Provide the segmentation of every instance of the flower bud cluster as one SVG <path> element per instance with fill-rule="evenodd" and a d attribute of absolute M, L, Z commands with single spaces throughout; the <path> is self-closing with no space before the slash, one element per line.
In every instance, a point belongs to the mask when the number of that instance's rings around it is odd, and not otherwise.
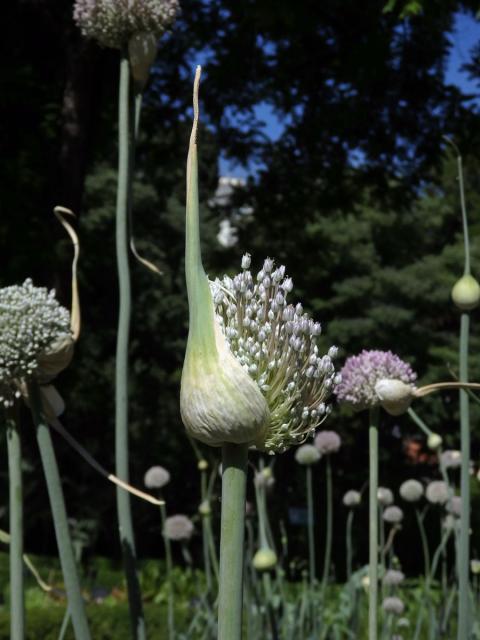
<path fill-rule="evenodd" d="M 301 303 L 294 306 L 287 303 L 287 298 L 293 287 L 292 279 L 285 276 L 285 266 L 275 268 L 274 261 L 267 257 L 262 268 L 254 278 L 249 270 L 250 257 L 247 253 L 242 260 L 243 271 L 233 278 L 227 276 L 211 283 L 212 292 L 217 319 L 233 355 L 258 385 L 266 400 L 271 413 L 271 419 L 264 447 L 271 454 L 285 451 L 291 446 L 303 442 L 325 418 L 332 408 L 326 402 L 340 380 L 332 361 L 337 353 L 336 347 L 331 347 L 327 355 L 320 355 L 316 341 L 321 332 L 321 325 L 313 320 L 304 312 Z"/>
<path fill-rule="evenodd" d="M 151 33 L 158 38 L 174 20 L 179 10 L 179 0 L 75 0 L 73 16 L 75 21 L 84 36 L 95 40 L 102 46 L 114 48 L 122 48 L 129 40 L 131 36 L 140 33 Z"/>
<path fill-rule="evenodd" d="M 376 390 L 377 383 L 382 380 L 398 380 L 413 388 L 416 375 L 410 366 L 390 351 L 364 350 L 357 356 L 352 356 L 347 359 L 341 371 L 342 378 L 335 391 L 339 401 L 349 404 L 354 410 L 362 410 L 379 405 L 381 400 Z"/>
<path fill-rule="evenodd" d="M 32 377 L 38 368 L 41 356 L 53 343 L 71 335 L 70 326 L 70 315 L 67 309 L 61 306 L 55 298 L 55 291 L 33 286 L 31 279 L 27 279 L 22 285 L 11 286 L 0 289 L 0 403 L 7 407 L 12 405 L 15 397 L 19 396 L 18 386 L 21 381 Z"/>

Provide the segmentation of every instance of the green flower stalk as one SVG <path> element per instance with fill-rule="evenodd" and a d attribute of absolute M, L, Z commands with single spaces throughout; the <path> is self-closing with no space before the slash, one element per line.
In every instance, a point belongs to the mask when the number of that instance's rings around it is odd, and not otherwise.
<path fill-rule="evenodd" d="M 272 454 L 285 451 L 291 446 L 303 442 L 327 416 L 330 410 L 326 402 L 337 381 L 331 355 L 319 356 L 316 338 L 322 328 L 303 313 L 302 305 L 287 305 L 286 298 L 293 286 L 291 279 L 285 277 L 285 267 L 274 268 L 274 260 L 266 259 L 255 284 L 249 271 L 250 261 L 248 254 L 242 259 L 242 274 L 210 283 L 203 267 L 200 248 L 197 151 L 198 93 L 200 70 L 198 66 L 194 86 L 194 116 L 187 163 L 186 245 L 185 264 L 189 311 L 189 331 L 181 384 L 180 405 L 182 419 L 189 435 L 211 446 L 222 447 L 222 494 L 218 633 L 221 640 L 236 640 L 241 637 L 245 502 L 248 448 L 252 446 Z"/>

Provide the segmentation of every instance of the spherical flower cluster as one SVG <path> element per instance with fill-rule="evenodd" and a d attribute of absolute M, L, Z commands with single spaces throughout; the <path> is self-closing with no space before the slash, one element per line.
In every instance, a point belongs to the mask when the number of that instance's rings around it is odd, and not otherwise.
<path fill-rule="evenodd" d="M 400 495 L 405 501 L 410 502 L 415 502 L 419 501 L 422 497 L 424 493 L 423 485 L 418 481 L 414 479 L 410 479 L 402 483 L 399 490 Z"/>
<path fill-rule="evenodd" d="M 165 524 L 163 530 L 163 535 L 170 540 L 176 541 L 189 540 L 193 534 L 194 530 L 194 526 L 191 520 L 186 515 L 178 514 L 166 518 Z"/>
<path fill-rule="evenodd" d="M 140 33 L 151 33 L 159 37 L 174 20 L 179 10 L 179 0 L 75 0 L 73 18 L 85 37 L 94 39 L 103 46 L 115 48 L 120 48 L 126 44 L 131 36 Z"/>
<path fill-rule="evenodd" d="M 391 490 L 387 488 L 383 487 L 378 487 L 377 494 L 377 499 L 379 504 L 384 507 L 391 505 L 393 502 L 393 494 Z"/>
<path fill-rule="evenodd" d="M 297 449 L 295 453 L 295 459 L 299 464 L 307 466 L 311 465 L 319 461 L 321 457 L 321 455 L 317 448 L 313 445 L 308 444 L 304 444 Z"/>
<path fill-rule="evenodd" d="M 390 586 L 394 587 L 400 585 L 404 581 L 405 577 L 404 573 L 398 570 L 390 569 L 386 571 L 382 581 L 384 586 Z"/>
<path fill-rule="evenodd" d="M 270 413 L 270 421 L 262 447 L 271 454 L 284 451 L 293 445 L 301 443 L 321 424 L 331 409 L 326 403 L 335 386 L 340 380 L 332 361 L 337 353 L 336 347 L 331 347 L 326 355 L 320 356 L 316 341 L 322 327 L 305 313 L 301 304 L 294 306 L 287 303 L 287 298 L 293 287 L 292 279 L 285 276 L 285 266 L 275 267 L 273 260 L 269 258 L 265 260 L 262 268 L 254 278 L 249 270 L 250 257 L 247 253 L 242 260 L 242 272 L 231 278 L 227 276 L 211 283 L 211 287 L 217 320 L 232 354 L 257 384 L 267 403 Z"/>
<path fill-rule="evenodd" d="M 427 500 L 433 504 L 445 504 L 449 498 L 449 490 L 447 484 L 443 481 L 436 480 L 438 481 L 433 481 L 428 484 L 426 490 L 426 496 Z"/>
<path fill-rule="evenodd" d="M 414 389 L 414 383 L 416 376 L 410 366 L 390 351 L 364 350 L 357 356 L 352 356 L 347 359 L 341 371 L 342 380 L 335 390 L 338 400 L 349 405 L 356 410 L 361 410 L 379 405 L 380 399 L 375 388 L 378 382 L 384 380 L 395 380 L 400 381 Z"/>
<path fill-rule="evenodd" d="M 391 524 L 399 524 L 403 519 L 403 513 L 402 509 L 397 506 L 393 505 L 387 507 L 384 511 L 382 516 L 384 521 Z"/>
<path fill-rule="evenodd" d="M 386 597 L 382 603 L 382 607 L 385 613 L 390 613 L 396 615 L 402 615 L 405 609 L 405 605 L 401 599 L 397 597 Z"/>
<path fill-rule="evenodd" d="M 344 494 L 343 499 L 343 503 L 345 507 L 352 508 L 358 506 L 361 502 L 361 494 L 357 491 L 353 490 L 349 490 Z"/>
<path fill-rule="evenodd" d="M 170 482 L 170 473 L 166 469 L 161 466 L 153 466 L 146 471 L 144 478 L 144 483 L 147 488 L 152 489 L 161 489 Z"/>
<path fill-rule="evenodd" d="M 275 484 L 275 478 L 272 471 L 271 467 L 267 466 L 259 471 L 255 472 L 254 481 L 256 488 L 263 488 L 268 490 L 272 489 Z"/>
<path fill-rule="evenodd" d="M 331 431 L 319 431 L 316 436 L 314 442 L 315 447 L 317 448 L 321 455 L 328 455 L 332 453 L 336 453 L 340 449 L 341 443 L 341 439 L 339 435 L 335 432 Z"/>
<path fill-rule="evenodd" d="M 460 496 L 452 496 L 447 502 L 445 507 L 448 513 L 460 519 L 461 513 L 461 506 L 462 504 Z"/>
<path fill-rule="evenodd" d="M 27 279 L 21 286 L 11 286 L 0 289 L 0 404 L 11 406 L 15 397 L 19 396 L 18 385 L 20 381 L 31 378 L 39 368 L 39 364 L 47 351 L 55 343 L 59 344 L 64 338 L 71 342 L 70 313 L 55 300 L 55 292 L 33 286 L 31 279 Z"/>
<path fill-rule="evenodd" d="M 440 456 L 440 464 L 446 469 L 455 469 L 461 467 L 461 452 L 458 450 L 445 450 Z"/>

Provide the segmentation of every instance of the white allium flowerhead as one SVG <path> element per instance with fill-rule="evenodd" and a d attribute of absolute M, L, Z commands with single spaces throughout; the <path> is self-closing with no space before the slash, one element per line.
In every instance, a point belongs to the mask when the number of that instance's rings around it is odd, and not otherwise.
<path fill-rule="evenodd" d="M 433 481 L 428 484 L 426 490 L 426 497 L 429 502 L 433 504 L 445 504 L 449 498 L 449 490 L 447 485 L 444 481 L 436 480 L 438 481 Z"/>
<path fill-rule="evenodd" d="M 456 517 L 460 518 L 461 514 L 461 510 L 462 502 L 460 496 L 452 496 L 447 502 L 445 506 L 447 512 Z"/>
<path fill-rule="evenodd" d="M 335 432 L 331 431 L 321 431 L 316 434 L 314 442 L 315 447 L 317 448 L 322 455 L 327 455 L 338 452 L 341 446 L 341 439 L 339 435 Z"/>
<path fill-rule="evenodd" d="M 397 597 L 386 597 L 382 603 L 382 607 L 385 613 L 390 613 L 396 615 L 402 615 L 405 609 L 405 605 L 401 599 Z"/>
<path fill-rule="evenodd" d="M 400 495 L 405 501 L 410 502 L 415 502 L 419 501 L 422 497 L 424 493 L 424 489 L 422 484 L 417 480 L 413 479 L 409 479 L 401 484 L 399 491 Z"/>
<path fill-rule="evenodd" d="M 165 31 L 175 19 L 179 9 L 179 0 L 75 0 L 73 16 L 76 23 L 85 37 L 93 39 L 103 46 L 115 48 L 120 48 L 126 44 L 132 35 L 142 32 L 151 33 L 158 37 Z"/>
<path fill-rule="evenodd" d="M 272 471 L 271 467 L 267 466 L 260 470 L 255 472 L 254 479 L 255 486 L 258 488 L 264 488 L 268 490 L 272 489 L 275 484 L 275 478 Z"/>
<path fill-rule="evenodd" d="M 163 530 L 163 535 L 170 540 L 177 541 L 188 540 L 192 537 L 194 530 L 194 526 L 191 520 L 186 515 L 178 514 L 166 518 L 165 524 Z"/>
<path fill-rule="evenodd" d="M 164 467 L 157 465 L 158 466 L 153 466 L 146 471 L 144 478 L 144 483 L 147 488 L 152 489 L 158 489 L 162 488 L 167 485 L 170 481 L 170 473 Z"/>
<path fill-rule="evenodd" d="M 386 508 L 383 513 L 382 517 L 385 522 L 392 524 L 399 524 L 403 519 L 403 512 L 401 508 L 395 505 L 391 505 Z"/>
<path fill-rule="evenodd" d="M 317 463 L 320 459 L 321 455 L 317 448 L 310 444 L 305 444 L 297 448 L 295 455 L 295 459 L 299 464 L 307 466 Z"/>
<path fill-rule="evenodd" d="M 382 506 L 386 507 L 392 504 L 394 499 L 392 491 L 390 489 L 383 487 L 378 487 L 377 494 L 378 503 Z"/>
<path fill-rule="evenodd" d="M 360 505 L 361 501 L 361 496 L 360 492 L 353 490 L 349 490 L 344 494 L 343 499 L 343 503 L 345 507 L 352 508 Z"/>
<path fill-rule="evenodd" d="M 40 365 L 49 349 L 52 350 L 52 345 L 67 343 L 73 344 L 70 327 L 70 315 L 67 309 L 61 306 L 55 298 L 55 292 L 34 286 L 31 279 L 27 279 L 22 285 L 0 288 L 0 404 L 10 406 L 19 395 L 18 384 L 41 373 Z"/>
<path fill-rule="evenodd" d="M 385 573 L 382 581 L 384 586 L 398 586 L 404 581 L 405 577 L 404 573 L 398 570 L 388 569 Z"/>
<path fill-rule="evenodd" d="M 301 304 L 288 304 L 287 299 L 293 285 L 291 278 L 285 277 L 285 266 L 275 266 L 273 259 L 267 258 L 262 268 L 255 276 L 246 268 L 232 278 L 227 276 L 211 283 L 211 288 L 217 321 L 233 356 L 256 383 L 266 400 L 270 413 L 270 418 L 264 442 L 257 443 L 257 447 L 273 454 L 283 452 L 292 446 L 305 441 L 323 421 L 331 410 L 327 402 L 339 379 L 331 358 L 337 353 L 330 349 L 330 354 L 321 355 L 316 342 L 321 330 L 320 324 L 314 321 L 304 312 Z M 242 265 L 249 265 L 250 257 L 243 256 Z"/>
<path fill-rule="evenodd" d="M 357 356 L 352 356 L 347 359 L 341 371 L 341 381 L 336 388 L 335 392 L 339 401 L 349 405 L 356 410 L 362 410 L 380 405 L 381 399 L 376 390 L 376 386 L 379 381 L 399 381 L 410 387 L 413 392 L 416 375 L 410 366 L 390 351 L 364 350 Z"/>
<path fill-rule="evenodd" d="M 440 456 L 440 464 L 446 469 L 455 469 L 460 467 L 462 459 L 461 456 L 461 452 L 458 450 L 445 450 Z"/>

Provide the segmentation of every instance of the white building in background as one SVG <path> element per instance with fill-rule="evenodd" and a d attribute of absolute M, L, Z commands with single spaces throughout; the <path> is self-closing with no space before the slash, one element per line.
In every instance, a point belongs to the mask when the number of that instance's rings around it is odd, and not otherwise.
<path fill-rule="evenodd" d="M 246 185 L 246 179 L 233 177 L 221 176 L 219 179 L 217 188 L 213 197 L 208 201 L 208 205 L 213 209 L 221 209 L 225 216 L 219 223 L 219 231 L 217 235 L 217 239 L 220 245 L 226 248 L 232 248 L 238 241 L 238 231 L 235 225 L 240 219 L 253 215 L 253 208 L 246 205 L 239 207 L 233 206 L 233 196 L 236 189 L 243 189 Z"/>

